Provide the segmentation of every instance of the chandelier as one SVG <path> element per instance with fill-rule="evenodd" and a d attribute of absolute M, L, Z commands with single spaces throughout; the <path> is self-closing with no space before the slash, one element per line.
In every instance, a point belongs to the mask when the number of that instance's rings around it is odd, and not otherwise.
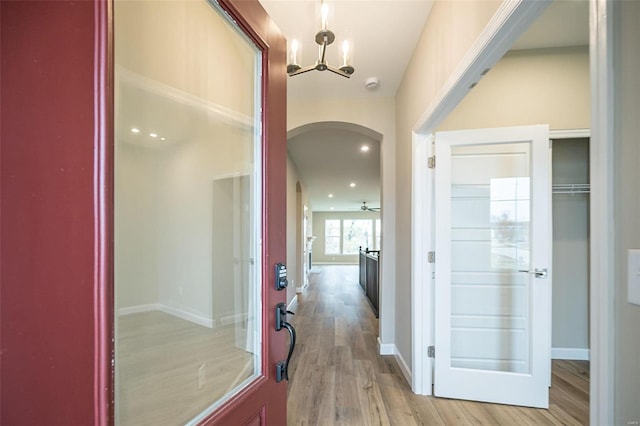
<path fill-rule="evenodd" d="M 326 52 L 327 46 L 332 44 L 335 40 L 335 35 L 332 31 L 328 29 L 328 5 L 321 1 L 321 28 L 315 36 L 315 41 L 319 46 L 319 57 L 315 64 L 302 68 L 297 61 L 298 48 L 299 46 L 297 40 L 293 40 L 291 44 L 290 62 L 287 66 L 287 72 L 289 76 L 293 76 L 305 73 L 314 70 L 323 71 L 327 70 L 344 77 L 349 78 L 355 71 L 354 67 L 349 63 L 350 59 L 349 44 L 346 40 L 343 43 L 342 60 L 342 65 L 338 68 L 329 65 L 326 60 Z"/>

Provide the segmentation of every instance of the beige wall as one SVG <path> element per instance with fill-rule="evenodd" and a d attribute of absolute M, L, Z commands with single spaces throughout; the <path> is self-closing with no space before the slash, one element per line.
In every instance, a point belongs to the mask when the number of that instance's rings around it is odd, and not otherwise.
<path fill-rule="evenodd" d="M 540 124 L 549 124 L 551 130 L 566 129 L 581 129 L 590 128 L 590 95 L 588 46 L 583 47 L 514 51 L 507 53 L 464 99 L 439 127 L 438 131 Z"/>
<path fill-rule="evenodd" d="M 253 138 L 252 132 L 245 131 L 244 136 L 231 126 L 209 123 L 207 133 L 218 136 L 215 140 L 200 137 L 166 146 L 162 149 L 152 149 L 118 140 L 116 149 L 115 270 L 117 305 L 118 309 L 158 304 L 208 321 L 234 315 L 234 306 L 230 304 L 228 295 L 233 289 L 232 271 L 225 265 L 221 268 L 211 261 L 221 254 L 232 256 L 231 202 L 240 203 L 239 193 L 227 194 L 223 188 L 214 196 L 216 182 L 228 180 L 230 176 L 246 175 L 246 160 L 235 165 L 233 161 L 219 164 L 221 150 L 233 151 L 229 143 L 233 140 L 238 148 Z M 223 225 L 214 230 L 214 221 L 229 223 L 227 235 L 219 235 Z M 237 198 L 223 199 L 218 194 L 223 194 Z M 226 264 L 233 264 L 231 256 Z"/>
<path fill-rule="evenodd" d="M 114 7 L 115 22 L 118 30 L 114 32 L 117 48 L 118 65 L 149 80 L 167 85 L 205 100 L 228 108 L 232 111 L 249 116 L 253 115 L 253 97 L 237 96 L 236 87 L 253 87 L 255 53 L 251 47 L 228 25 L 224 21 L 207 2 L 186 1 L 116 1 Z M 204 51 L 212 53 L 208 55 L 201 55 Z M 191 46 L 187 50 L 182 46 Z M 190 66 L 197 63 L 198 67 Z"/>
<path fill-rule="evenodd" d="M 419 119 L 436 98 L 450 76 L 489 21 L 500 5 L 501 1 L 470 1 L 448 0 L 435 2 L 396 96 L 396 178 L 395 182 L 396 202 L 396 226 L 394 231 L 396 240 L 395 263 L 395 283 L 396 287 L 395 306 L 394 342 L 400 355 L 409 366 L 411 365 L 411 249 L 412 232 L 411 228 L 412 130 Z"/>
<path fill-rule="evenodd" d="M 114 214 L 115 230 L 114 270 L 116 286 L 115 310 L 119 309 L 159 303 L 158 286 L 158 270 L 154 267 L 158 262 L 158 255 L 155 249 L 159 244 L 160 226 L 159 219 L 156 214 L 159 195 L 156 186 L 158 169 L 160 171 L 161 159 L 156 155 L 150 155 L 149 150 L 142 147 L 116 142 L 117 148 L 115 183 L 115 205 Z"/>
<path fill-rule="evenodd" d="M 214 191 L 227 196 L 229 184 L 220 182 L 233 176 L 248 176 L 251 172 L 254 135 L 252 118 L 255 99 L 251 91 L 242 96 L 237 87 L 254 87 L 256 54 L 252 47 L 206 2 L 140 2 L 118 1 L 114 7 L 115 33 L 116 158 L 115 171 L 115 260 L 116 306 L 126 312 L 158 305 L 205 323 L 235 315 L 237 306 L 229 302 L 229 292 L 233 290 L 232 271 L 229 267 L 219 268 L 212 260 L 221 252 L 231 257 L 230 225 L 223 236 L 214 230 L 214 221 L 229 223 L 236 212 L 214 195 Z M 129 129 L 135 125 L 142 131 L 135 136 Z M 150 138 L 149 132 L 159 133 L 157 139 Z M 238 206 L 242 198 L 236 197 L 234 206 Z M 202 56 L 203 50 L 212 54 Z"/>
<path fill-rule="evenodd" d="M 395 118 L 395 100 L 391 98 L 360 98 L 296 101 L 288 100 L 288 130 L 293 130 L 302 125 L 319 122 L 336 121 L 357 124 L 373 130 L 383 135 L 381 146 L 381 179 L 382 183 L 381 194 L 381 216 L 383 224 L 383 235 L 382 250 L 389 255 L 383 257 L 381 263 L 380 334 L 381 342 L 389 344 L 394 343 L 395 295 L 395 259 L 396 185 L 395 181 L 396 177 L 395 144 L 396 137 Z M 314 251 L 318 245 L 317 240 L 314 244 Z"/>
<path fill-rule="evenodd" d="M 634 424 L 640 420 L 640 354 L 640 306 L 629 304 L 627 300 L 627 249 L 640 248 L 640 184 L 640 144 L 638 140 L 640 133 L 640 49 L 638 45 L 640 38 L 640 2 L 625 2 L 614 2 L 616 9 L 613 25 L 616 46 L 614 51 L 615 117 L 615 161 L 615 237 L 616 278 L 615 289 L 615 391 L 615 425 Z"/>
<path fill-rule="evenodd" d="M 358 264 L 359 260 L 358 255 L 336 255 L 324 253 L 325 241 L 325 220 L 334 219 L 380 219 L 380 213 L 368 211 L 355 211 L 353 212 L 315 212 L 313 215 L 313 235 L 317 237 L 313 247 L 313 263 L 346 264 Z M 373 250 L 373 246 L 368 248 Z"/>
<path fill-rule="evenodd" d="M 296 288 L 300 288 L 304 286 L 305 273 L 301 249 L 303 244 L 302 237 L 302 212 L 299 203 L 309 206 L 308 202 L 306 189 L 300 178 L 297 170 L 291 159 L 287 155 L 287 264 L 287 268 L 289 283 L 287 290 L 287 306 L 296 295 Z M 299 194 L 297 190 L 298 182 L 302 188 Z"/>

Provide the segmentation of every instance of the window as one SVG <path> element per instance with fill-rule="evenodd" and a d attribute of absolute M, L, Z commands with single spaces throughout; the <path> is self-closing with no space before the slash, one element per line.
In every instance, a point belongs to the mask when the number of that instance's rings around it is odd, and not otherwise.
<path fill-rule="evenodd" d="M 530 177 L 511 177 L 509 178 L 490 178 L 490 201 L 492 268 L 527 269 L 530 256 L 529 250 L 530 242 L 529 236 L 530 220 Z"/>
<path fill-rule="evenodd" d="M 361 220 L 351 219 L 349 220 L 343 220 L 343 227 L 344 231 L 343 236 L 343 254 L 358 254 L 360 247 L 365 248 L 369 248 L 373 247 L 373 220 Z"/>
<path fill-rule="evenodd" d="M 360 247 L 372 250 L 379 250 L 380 246 L 380 239 L 381 221 L 378 219 L 327 219 L 325 222 L 325 255 L 331 255 L 335 254 L 342 255 L 357 255 Z"/>
<path fill-rule="evenodd" d="M 341 236 L 341 220 L 325 220 L 325 254 L 340 254 L 341 252 L 340 248 Z"/>

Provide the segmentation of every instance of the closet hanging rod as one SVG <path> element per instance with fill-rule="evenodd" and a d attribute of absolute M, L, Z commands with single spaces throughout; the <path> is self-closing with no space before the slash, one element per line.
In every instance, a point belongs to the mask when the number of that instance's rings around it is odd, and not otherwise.
<path fill-rule="evenodd" d="M 590 193 L 590 184 L 553 184 L 552 187 L 552 193 L 578 194 L 583 193 Z"/>

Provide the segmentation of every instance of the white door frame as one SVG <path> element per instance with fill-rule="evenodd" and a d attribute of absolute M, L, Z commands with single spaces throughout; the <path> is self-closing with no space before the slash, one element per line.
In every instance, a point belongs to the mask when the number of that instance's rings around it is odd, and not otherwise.
<path fill-rule="evenodd" d="M 590 370 L 590 417 L 592 424 L 614 424 L 614 418 L 614 352 L 614 322 L 613 287 L 606 284 L 614 281 L 613 184 L 613 38 L 612 34 L 613 2 L 609 0 L 595 0 L 590 3 L 590 50 L 591 118 L 590 165 L 591 203 L 590 211 L 591 259 L 598 260 L 590 263 L 590 325 Z M 416 394 L 432 395 L 432 361 L 427 355 L 427 347 L 434 344 L 433 333 L 433 293 L 430 266 L 426 263 L 427 252 L 433 249 L 432 216 L 429 206 L 434 178 L 428 169 L 426 157 L 431 155 L 432 134 L 437 127 L 467 94 L 471 85 L 478 82 L 484 69 L 492 67 L 504 54 L 519 36 L 542 12 L 549 3 L 520 1 L 504 2 L 445 85 L 440 95 L 423 114 L 413 128 L 412 222 L 412 389 Z"/>
<path fill-rule="evenodd" d="M 613 46 L 614 2 L 609 0 L 595 0 L 590 3 L 590 70 L 591 92 L 591 118 L 592 134 L 590 142 L 590 183 L 591 187 L 590 220 L 591 258 L 596 260 L 590 262 L 590 359 L 590 420 L 592 424 L 614 424 L 614 384 L 615 334 L 614 299 L 615 287 L 608 283 L 615 283 L 614 236 L 614 134 Z"/>
<path fill-rule="evenodd" d="M 420 134 L 413 132 L 412 161 L 413 178 L 412 187 L 412 263 L 412 295 L 411 299 L 412 349 L 412 389 L 414 393 L 422 395 L 432 395 L 433 371 L 434 365 L 432 359 L 427 357 L 427 347 L 434 344 L 435 340 L 434 329 L 434 263 L 428 263 L 427 253 L 435 248 L 435 236 L 432 231 L 434 222 L 434 210 L 430 201 L 434 199 L 434 186 L 433 171 L 428 168 L 427 158 L 433 155 L 433 138 L 431 134 Z"/>

